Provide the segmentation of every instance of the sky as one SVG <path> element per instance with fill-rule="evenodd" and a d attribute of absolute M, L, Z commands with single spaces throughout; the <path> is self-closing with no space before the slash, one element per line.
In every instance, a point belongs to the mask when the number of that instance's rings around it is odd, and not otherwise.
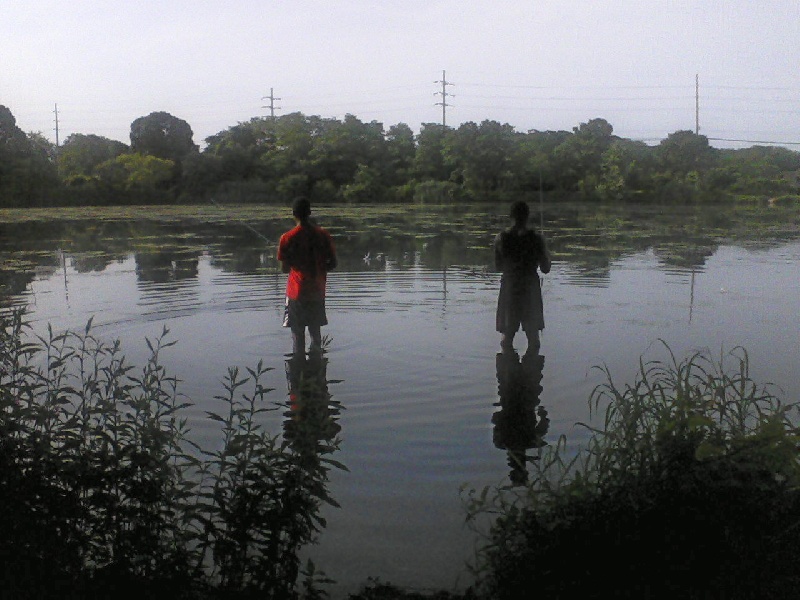
<path fill-rule="evenodd" d="M 7 106 L 25 132 L 39 132 L 56 142 L 56 105 L 59 143 L 72 133 L 95 134 L 128 143 L 132 120 L 162 110 L 188 122 L 201 149 L 206 138 L 255 117 L 295 112 L 342 119 L 349 112 L 365 122 L 406 123 L 417 132 L 423 123 L 460 124 L 494 119 L 519 130 L 568 130 L 594 118 L 605 118 L 619 136 L 655 144 L 674 131 L 697 129 L 717 147 L 747 147 L 756 142 L 778 142 L 800 151 L 800 0 L 157 0 L 0 0 L 0 104 Z"/>

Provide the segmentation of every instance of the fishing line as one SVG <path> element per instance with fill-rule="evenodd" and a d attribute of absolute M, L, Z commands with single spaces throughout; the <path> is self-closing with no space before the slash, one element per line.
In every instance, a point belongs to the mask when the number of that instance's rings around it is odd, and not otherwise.
<path fill-rule="evenodd" d="M 540 168 L 539 173 L 539 197 L 540 219 L 540 234 L 542 239 L 543 247 L 546 247 L 546 243 L 544 233 L 543 204 L 542 174 Z M 544 311 L 544 293 L 545 273 L 541 273 L 539 281 L 540 285 L 540 293 L 542 297 L 542 311 Z M 539 331 L 540 341 L 543 336 L 544 330 Z"/>
<path fill-rule="evenodd" d="M 274 242 L 270 240 L 265 236 L 250 225 L 246 222 L 240 223 L 263 240 L 268 244 L 274 246 Z M 212 204 L 223 211 L 227 212 L 225 208 L 214 200 L 212 196 L 209 199 Z"/>

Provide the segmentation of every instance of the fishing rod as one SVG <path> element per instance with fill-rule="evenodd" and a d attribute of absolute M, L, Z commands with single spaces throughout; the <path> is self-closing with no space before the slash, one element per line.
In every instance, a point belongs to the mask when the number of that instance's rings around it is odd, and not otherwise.
<path fill-rule="evenodd" d="M 249 230 L 265 242 L 268 247 L 276 248 L 278 244 L 268 238 L 245 221 L 241 223 Z M 268 271 L 273 271 L 276 277 L 275 280 L 277 286 L 278 277 L 282 270 L 276 265 L 273 269 L 268 267 Z M 214 197 L 208 197 L 211 203 L 222 211 L 227 212 L 225 207 L 221 205 L 212 198 Z"/>
<path fill-rule="evenodd" d="M 542 178 L 541 169 L 539 172 L 539 188 L 540 222 L 540 233 L 544 236 L 543 217 L 543 199 Z"/>
<path fill-rule="evenodd" d="M 246 222 L 243 221 L 242 224 L 243 225 L 260 238 L 270 245 L 275 245 L 273 241 L 269 239 Z M 210 202 L 215 206 L 223 211 L 227 210 L 225 208 L 213 199 L 213 197 L 209 197 Z"/>
<path fill-rule="evenodd" d="M 543 195 L 542 174 L 540 168 L 539 173 L 539 196 L 540 218 L 540 232 L 543 248 L 546 248 L 546 243 L 544 233 L 543 202 L 544 204 Z M 541 272 L 539 279 L 540 292 L 543 296 L 544 288 L 544 283 L 545 273 Z M 540 339 L 543 333 L 543 329 L 539 333 Z M 549 251 L 545 250 L 546 254 Z"/>

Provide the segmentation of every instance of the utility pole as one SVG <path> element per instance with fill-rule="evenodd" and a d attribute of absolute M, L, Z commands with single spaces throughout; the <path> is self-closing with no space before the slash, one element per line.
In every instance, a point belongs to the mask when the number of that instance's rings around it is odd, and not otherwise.
<path fill-rule="evenodd" d="M 54 106 L 55 124 L 55 129 L 54 127 L 55 135 L 55 145 L 54 156 L 57 172 L 59 169 L 58 165 L 59 163 L 58 159 L 59 153 L 59 130 L 58 111 L 57 102 Z"/>
<path fill-rule="evenodd" d="M 274 104 L 276 100 L 281 100 L 281 98 L 274 97 L 273 88 L 270 88 L 270 95 L 268 96 L 262 97 L 262 100 L 269 99 L 269 106 L 262 106 L 262 108 L 270 108 L 270 116 L 274 121 L 275 115 L 275 108 L 280 109 L 280 107 L 276 107 Z"/>
<path fill-rule="evenodd" d="M 55 140 L 56 152 L 59 146 L 59 130 L 58 111 L 57 102 L 54 109 L 55 121 L 55 129 L 54 127 L 55 135 Z"/>
<path fill-rule="evenodd" d="M 445 69 L 442 72 L 442 81 L 436 81 L 433 83 L 441 83 L 442 87 L 441 92 L 434 93 L 434 95 L 441 95 L 443 101 L 435 103 L 435 105 L 442 105 L 442 124 L 443 130 L 446 126 L 446 106 L 453 106 L 448 104 L 446 100 L 448 96 L 453 97 L 455 95 L 447 93 L 446 86 L 451 86 L 455 84 L 446 81 Z"/>
<path fill-rule="evenodd" d="M 699 135 L 699 74 L 696 74 L 696 114 L 696 124 L 695 131 L 696 135 Z"/>

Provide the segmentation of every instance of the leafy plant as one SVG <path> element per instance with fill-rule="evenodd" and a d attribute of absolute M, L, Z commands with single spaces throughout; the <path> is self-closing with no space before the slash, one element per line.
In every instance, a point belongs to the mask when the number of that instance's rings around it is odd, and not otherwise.
<path fill-rule="evenodd" d="M 225 394 L 215 397 L 227 407 L 225 414 L 208 413 L 221 424 L 221 450 L 203 450 L 192 439 L 184 412 L 192 403 L 178 392 L 179 382 L 161 365 L 162 352 L 174 345 L 165 328 L 156 340 L 146 340 L 151 355 L 141 371 L 126 363 L 118 341 L 107 343 L 93 336 L 91 319 L 82 333 L 48 331 L 44 337 L 32 336 L 20 310 L 0 314 L 0 531 L 0 579 L 6 597 L 104 597 L 120 592 L 137 592 L 150 597 L 193 597 L 197 594 L 298 598 L 299 548 L 313 541 L 324 522 L 318 513 L 321 502 L 335 503 L 324 489 L 329 466 L 345 467 L 332 460 L 311 463 L 286 440 L 269 433 L 260 417 L 268 409 L 263 377 L 269 370 L 260 363 L 243 377 L 238 368 L 231 367 L 223 382 Z M 303 572 L 305 597 L 323 597 L 326 578 L 309 564 Z M 323 452 L 335 452 L 338 443 L 333 439 Z"/>
<path fill-rule="evenodd" d="M 788 405 L 751 379 L 748 355 L 741 347 L 715 361 L 703 351 L 679 362 L 670 350 L 669 361 L 642 362 L 635 383 L 618 387 L 605 367 L 606 382 L 594 390 L 590 403 L 593 414 L 604 417 L 601 427 L 588 426 L 593 435 L 586 449 L 569 458 L 563 438 L 542 457 L 527 489 L 520 493 L 507 489 L 472 491 L 467 496 L 468 517 L 477 528 L 492 520 L 475 566 L 481 591 L 491 598 L 518 598 L 522 590 L 557 597 L 634 597 L 729 598 L 782 597 L 793 590 L 800 576 L 798 543 L 800 467 L 795 405 Z"/>

